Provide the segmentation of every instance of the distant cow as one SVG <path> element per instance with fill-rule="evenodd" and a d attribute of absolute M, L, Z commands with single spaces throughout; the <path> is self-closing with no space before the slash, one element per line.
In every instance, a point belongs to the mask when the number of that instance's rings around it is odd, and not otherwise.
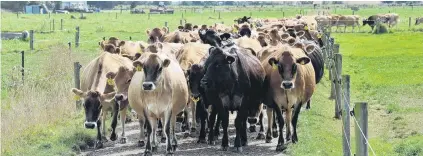
<path fill-rule="evenodd" d="M 161 42 L 169 42 L 174 39 L 175 34 L 173 33 L 175 32 L 169 32 L 168 28 L 164 27 L 162 29 L 158 28 L 155 28 L 150 31 L 149 29 L 146 30 L 146 34 L 148 35 L 147 43 L 152 44 L 150 43 Z"/>
<path fill-rule="evenodd" d="M 423 23 L 423 17 L 419 17 L 415 19 L 417 20 L 416 21 L 415 25 L 420 25 L 418 24 Z"/>
<path fill-rule="evenodd" d="M 239 24 L 245 23 L 245 22 L 249 23 L 249 19 L 251 19 L 251 17 L 248 17 L 244 16 L 244 17 L 236 19 L 237 20 L 233 20 Z"/>
<path fill-rule="evenodd" d="M 127 58 L 117 55 L 119 54 L 104 53 L 100 54 L 100 56 L 91 61 L 84 69 L 81 76 L 81 89 L 72 88 L 72 91 L 78 96 L 83 98 L 83 103 L 85 111 L 85 127 L 90 129 L 97 128 L 97 137 L 96 148 L 103 148 L 102 135 L 106 135 L 105 120 L 106 122 L 107 110 L 113 107 L 112 132 L 110 139 L 113 141 L 117 139 L 117 136 L 115 130 L 117 122 L 117 115 L 119 110 L 126 111 L 126 103 L 125 101 L 118 103 L 112 98 L 115 96 L 114 84 L 109 82 L 110 81 L 106 76 L 108 72 L 117 72 L 120 67 L 125 67 L 130 68 L 132 61 Z M 120 142 L 125 144 L 126 140 L 124 133 L 124 130 L 123 128 Z M 126 114 L 121 111 L 121 116 L 122 124 L 126 123 L 125 122 Z M 102 112 L 101 120 L 99 120 L 100 113 Z M 102 131 L 99 130 L 102 125 Z"/>
<path fill-rule="evenodd" d="M 152 152 L 157 151 L 156 130 L 157 125 L 156 124 L 157 118 L 163 118 L 167 141 L 166 142 L 167 146 L 166 147 L 167 154 L 173 154 L 175 151 L 178 145 L 175 132 L 176 115 L 184 110 L 188 102 L 188 92 L 187 81 L 183 73 L 183 72 L 175 58 L 172 58 L 165 54 L 167 51 L 157 53 L 145 52 L 141 57 L 136 60 L 133 64 L 137 71 L 133 77 L 129 89 L 129 99 L 134 102 L 130 103 L 131 107 L 141 116 L 145 118 L 139 122 L 145 121 L 147 124 L 147 128 L 148 138 L 145 151 L 145 155 L 152 155 Z"/>
<path fill-rule="evenodd" d="M 296 130 L 299 113 L 302 105 L 310 100 L 315 88 L 315 79 L 313 66 L 309 63 L 311 59 L 307 57 L 301 49 L 287 46 L 284 46 L 277 51 L 271 54 L 268 58 L 263 60 L 262 64 L 266 72 L 266 80 L 265 82 L 267 87 L 265 103 L 268 107 L 268 114 L 273 110 L 276 114 L 279 126 L 279 138 L 276 150 L 278 151 L 282 151 L 286 149 L 282 132 L 284 124 L 284 121 L 281 110 L 286 110 L 286 117 L 285 121 L 287 124 L 286 132 L 287 140 L 291 140 L 291 131 L 290 127 L 291 123 L 291 113 L 294 111 L 292 118 L 293 131 L 292 138 L 292 142 L 294 143 L 298 142 Z M 271 127 L 269 124 L 266 142 L 270 142 L 271 138 Z M 269 116 L 268 120 L 273 120 L 273 118 Z M 268 122 L 272 124 L 272 121 Z"/>
<path fill-rule="evenodd" d="M 207 32 L 201 31 L 200 37 L 210 41 L 205 41 L 214 47 L 209 49 L 209 55 L 204 65 L 205 74 L 201 81 L 201 85 L 205 88 L 206 95 L 213 105 L 212 112 L 218 112 L 222 120 L 223 133 L 222 146 L 221 144 L 222 150 L 228 150 L 228 135 L 229 111 L 238 111 L 235 121 L 236 133 L 236 138 L 234 144 L 238 151 L 242 152 L 242 147 L 247 145 L 246 121 L 249 116 L 254 117 L 257 113 L 263 97 L 261 93 L 263 93 L 264 70 L 258 59 L 245 49 L 241 48 L 230 42 L 223 42 L 221 38 L 216 33 L 209 29 Z M 214 134 L 209 132 L 209 140 L 212 145 L 214 142 Z M 214 124 L 214 119 L 210 119 L 210 124 Z M 209 127 L 211 132 L 213 131 L 213 127 Z"/>
<path fill-rule="evenodd" d="M 384 21 L 383 22 L 388 24 L 389 27 L 392 27 L 398 24 L 399 20 L 399 15 L 395 13 L 387 13 L 389 14 L 385 14 L 383 17 Z"/>
<path fill-rule="evenodd" d="M 352 26 L 353 27 L 352 31 L 354 31 L 354 27 L 357 26 L 359 27 L 360 26 L 359 21 L 358 23 L 360 17 L 357 15 L 344 15 L 340 16 L 337 20 L 335 26 L 336 24 L 336 31 L 335 29 L 336 33 L 339 27 L 340 26 L 344 26 L 344 32 L 346 31 L 346 27 L 348 26 Z"/>

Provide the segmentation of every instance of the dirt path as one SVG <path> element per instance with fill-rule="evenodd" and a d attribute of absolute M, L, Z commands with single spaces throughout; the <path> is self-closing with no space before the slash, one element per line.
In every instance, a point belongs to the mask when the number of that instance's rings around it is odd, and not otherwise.
<path fill-rule="evenodd" d="M 191 137 L 183 138 L 183 133 L 180 132 L 180 124 L 177 122 L 176 129 L 178 141 L 178 147 L 174 155 L 193 156 L 216 155 L 249 155 L 253 156 L 264 155 L 276 155 L 281 156 L 285 154 L 279 153 L 275 151 L 277 142 L 277 138 L 273 138 L 272 143 L 265 143 L 264 139 L 262 140 L 256 140 L 255 138 L 258 132 L 251 133 L 247 129 L 249 145 L 244 147 L 242 153 L 237 153 L 233 145 L 235 137 L 235 130 L 234 121 L 236 114 L 234 111 L 234 114 L 230 114 L 229 129 L 228 127 L 229 135 L 229 151 L 223 151 L 219 150 L 221 145 L 222 133 L 214 146 L 206 144 L 197 143 L 199 132 L 191 133 Z M 105 155 L 116 156 L 125 156 L 140 155 L 144 153 L 145 147 L 138 147 L 137 143 L 139 136 L 139 125 L 137 121 L 126 124 L 126 128 L 127 144 L 121 144 L 116 141 L 109 141 L 104 144 L 104 148 L 96 150 L 92 149 L 88 149 L 87 151 L 83 151 L 80 155 L 95 156 Z M 166 155 L 166 147 L 165 143 L 160 143 L 159 147 L 157 152 L 153 153 L 153 155 Z M 267 118 L 265 114 L 264 119 L 265 127 L 267 127 Z M 120 135 L 121 130 L 119 125 L 117 129 L 118 135 Z M 259 130 L 259 125 L 256 128 L 257 132 Z M 197 131 L 200 129 L 198 126 Z M 158 137 L 158 141 L 161 139 Z"/>

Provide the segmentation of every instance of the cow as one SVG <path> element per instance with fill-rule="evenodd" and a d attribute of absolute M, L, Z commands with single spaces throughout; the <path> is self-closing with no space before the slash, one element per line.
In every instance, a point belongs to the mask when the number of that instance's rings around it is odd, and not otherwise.
<path fill-rule="evenodd" d="M 383 23 L 387 23 L 389 27 L 392 27 L 398 24 L 399 22 L 399 15 L 395 13 L 387 13 L 389 14 L 385 14 L 383 17 Z"/>
<path fill-rule="evenodd" d="M 239 24 L 245 23 L 245 22 L 249 23 L 249 21 L 251 18 L 252 17 L 248 17 L 244 16 L 245 17 L 239 18 L 234 20 L 234 22 L 237 22 Z"/>
<path fill-rule="evenodd" d="M 164 28 L 155 28 L 150 31 L 148 28 L 146 31 L 146 33 L 149 38 L 147 39 L 147 43 L 152 44 L 150 43 L 161 42 L 172 42 L 170 41 L 174 40 L 175 34 L 175 32 L 169 32 L 168 28 L 166 27 L 162 27 Z"/>
<path fill-rule="evenodd" d="M 359 22 L 358 22 L 360 17 L 357 15 L 341 15 L 337 20 L 335 25 L 337 26 L 335 31 L 337 32 L 337 31 L 339 27 L 340 26 L 344 26 L 344 34 L 346 30 L 347 25 L 348 26 L 352 26 L 353 27 L 352 32 L 354 31 L 355 26 L 360 26 Z"/>
<path fill-rule="evenodd" d="M 423 17 L 420 17 L 416 18 L 415 26 L 416 25 L 420 25 L 418 24 L 423 23 Z"/>
<path fill-rule="evenodd" d="M 236 134 L 234 145 L 237 149 L 238 152 L 242 152 L 242 146 L 246 146 L 248 141 L 247 140 L 246 123 L 247 117 L 254 117 L 257 113 L 263 97 L 262 95 L 264 88 L 263 84 L 265 74 L 259 60 L 246 49 L 238 47 L 234 43 L 229 41 L 223 42 L 220 36 L 212 30 L 204 30 L 200 32 L 200 37 L 208 40 L 203 42 L 208 43 L 212 46 L 209 50 L 209 56 L 204 64 L 205 75 L 201 80 L 201 85 L 205 90 L 206 98 L 211 101 L 213 107 L 212 112 L 217 112 L 222 121 L 223 135 L 221 149 L 225 151 L 228 150 L 228 135 L 229 111 L 238 111 L 237 116 L 235 120 Z M 209 143 L 214 145 L 214 134 L 209 132 Z M 214 125 L 214 119 L 210 119 L 210 125 Z M 211 132 L 213 131 L 213 126 L 209 127 Z"/>
<path fill-rule="evenodd" d="M 255 39 L 249 38 L 245 36 L 243 37 L 242 37 L 238 39 L 236 39 L 235 44 L 240 47 L 243 48 L 251 48 L 253 52 L 257 52 L 261 50 L 262 48 L 261 44 L 260 43 L 257 39 Z M 258 55 L 255 53 L 253 53 L 254 56 Z"/>
<path fill-rule="evenodd" d="M 273 115 L 272 111 L 275 111 L 279 126 L 279 138 L 276 150 L 278 151 L 282 151 L 286 149 L 286 147 L 282 133 L 284 122 L 282 115 L 281 109 L 286 110 L 286 138 L 294 143 L 298 141 L 296 129 L 299 113 L 302 105 L 310 100 L 315 88 L 315 76 L 313 66 L 309 63 L 310 59 L 305 54 L 302 49 L 285 45 L 277 50 L 278 51 L 271 54 L 261 62 L 266 72 L 266 78 L 265 82 L 267 89 L 265 92 L 266 96 L 265 103 L 268 107 L 268 116 Z M 271 135 L 272 124 L 269 124 L 266 136 L 266 142 L 270 142 L 272 138 Z M 290 126 L 292 120 L 293 132 L 292 137 Z M 272 123 L 273 117 L 268 117 L 269 123 Z M 294 112 L 291 120 L 292 110 Z"/>
<path fill-rule="evenodd" d="M 113 141 L 117 139 L 115 128 L 116 128 L 118 111 L 121 109 L 120 116 L 123 128 L 120 142 L 125 144 L 126 140 L 124 130 L 124 125 L 126 116 L 126 107 L 127 103 L 123 101 L 118 102 L 113 99 L 115 95 L 114 84 L 106 77 L 108 72 L 117 72 L 120 67 L 130 67 L 132 61 L 117 54 L 113 54 L 105 52 L 90 62 L 84 69 L 81 76 L 80 89 L 73 88 L 72 91 L 77 96 L 83 98 L 83 102 L 85 113 L 85 127 L 89 129 L 97 128 L 97 135 L 96 148 L 103 148 L 103 139 L 105 139 L 101 136 L 106 134 L 105 122 L 106 120 L 107 112 L 111 107 L 113 111 L 113 117 L 111 126 L 112 128 L 112 132 L 110 138 Z M 100 114 L 102 114 L 101 121 L 99 118 Z M 102 125 L 102 131 L 99 130 Z"/>
<path fill-rule="evenodd" d="M 207 53 L 210 46 L 206 44 L 198 43 L 186 43 L 180 50 L 176 55 L 176 59 L 177 59 L 188 81 L 189 79 L 189 72 L 192 65 L 198 63 L 204 58 Z M 198 92 L 194 93 L 192 93 L 190 88 L 189 88 L 191 99 L 189 102 L 189 105 L 191 109 L 191 114 L 192 120 L 190 125 L 189 123 L 187 129 L 191 128 L 191 132 L 195 132 L 196 128 L 196 118 L 197 120 L 196 111 L 196 106 L 199 100 L 200 96 Z M 184 110 L 184 114 L 186 119 L 188 119 L 188 115 L 187 110 Z M 185 136 L 190 135 L 188 131 L 185 135 Z M 204 123 L 200 126 L 205 126 Z"/>
<path fill-rule="evenodd" d="M 165 54 L 167 51 L 155 53 L 146 52 L 139 58 L 133 62 L 136 71 L 129 86 L 129 90 L 128 97 L 132 103 L 130 102 L 131 107 L 136 111 L 139 116 L 143 116 L 145 120 L 140 120 L 140 122 L 146 121 L 148 137 L 144 155 L 152 155 L 152 152 L 157 151 L 156 132 L 156 118 L 164 118 L 164 123 L 166 138 L 167 138 L 166 147 L 167 154 L 173 155 L 177 147 L 177 140 L 175 132 L 176 115 L 184 110 L 189 98 L 187 82 L 183 72 L 175 58 L 172 58 Z M 139 124 L 143 125 L 144 123 Z"/>

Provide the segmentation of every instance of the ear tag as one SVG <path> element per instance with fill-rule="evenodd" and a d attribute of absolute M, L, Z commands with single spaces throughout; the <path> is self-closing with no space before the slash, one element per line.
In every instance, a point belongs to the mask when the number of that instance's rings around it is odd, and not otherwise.
<path fill-rule="evenodd" d="M 320 34 L 318 34 L 317 37 L 320 38 L 323 36 Z"/>
<path fill-rule="evenodd" d="M 75 95 L 74 98 L 77 102 L 78 101 L 80 100 L 80 96 L 79 95 Z"/>
<path fill-rule="evenodd" d="M 304 30 L 308 30 L 308 26 L 306 26 L 305 25 Z"/>
<path fill-rule="evenodd" d="M 109 78 L 107 80 L 107 84 L 111 86 L 115 85 L 114 84 L 114 83 L 113 79 Z"/>
<path fill-rule="evenodd" d="M 190 98 L 195 102 L 193 103 L 197 103 L 199 101 L 199 97 L 196 98 L 192 97 Z"/>
<path fill-rule="evenodd" d="M 273 69 L 277 70 L 278 68 L 279 67 L 275 64 L 272 64 Z"/>
<path fill-rule="evenodd" d="M 142 71 L 142 68 L 139 64 L 136 68 L 136 71 Z"/>
<path fill-rule="evenodd" d="M 300 63 L 302 65 L 306 64 L 305 63 L 303 59 Z"/>

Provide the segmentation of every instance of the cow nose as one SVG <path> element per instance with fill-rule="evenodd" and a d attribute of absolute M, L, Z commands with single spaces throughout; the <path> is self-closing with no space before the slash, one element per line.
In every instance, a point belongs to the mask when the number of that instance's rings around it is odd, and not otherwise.
<path fill-rule="evenodd" d="M 115 96 L 115 100 L 120 101 L 123 99 L 123 95 L 122 94 L 118 94 L 116 95 Z"/>
<path fill-rule="evenodd" d="M 153 88 L 153 83 L 149 82 L 144 82 L 143 85 L 143 89 L 146 90 L 152 90 Z"/>
<path fill-rule="evenodd" d="M 283 82 L 282 85 L 283 85 L 285 89 L 291 89 L 293 85 L 292 82 Z"/>
<path fill-rule="evenodd" d="M 95 122 L 85 122 L 84 126 L 85 124 L 85 128 L 90 129 L 94 129 L 96 126 Z"/>

